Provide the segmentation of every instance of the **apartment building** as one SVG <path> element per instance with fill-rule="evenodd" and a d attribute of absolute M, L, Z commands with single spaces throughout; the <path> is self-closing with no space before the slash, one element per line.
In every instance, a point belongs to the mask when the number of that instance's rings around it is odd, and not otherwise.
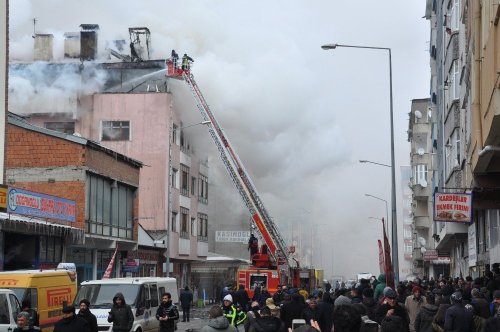
<path fill-rule="evenodd" d="M 12 111 L 29 117 L 30 122 L 39 126 L 87 138 L 107 148 L 144 162 L 140 177 L 138 221 L 148 236 L 141 237 L 153 243 L 155 248 L 162 249 L 163 264 L 161 271 L 153 272 L 160 276 L 168 274 L 178 278 L 180 285 L 190 284 L 190 262 L 205 260 L 208 250 L 208 192 L 209 170 L 207 161 L 197 158 L 188 132 L 204 128 L 186 130 L 180 114 L 177 108 L 166 77 L 164 60 L 149 60 L 149 43 L 135 45 L 137 60 L 116 51 L 110 51 L 118 60 L 113 62 L 108 59 L 94 60 L 100 53 L 96 50 L 98 25 L 81 25 L 80 43 L 74 41 L 78 38 L 78 33 L 66 33 L 65 61 L 56 62 L 10 63 L 10 75 L 37 85 L 38 93 L 29 104 L 13 102 Z M 49 54 L 43 47 L 51 47 L 50 38 L 36 35 L 34 39 L 43 38 L 45 43 L 38 43 L 37 54 Z M 44 99 L 44 88 L 58 89 L 56 98 Z M 14 99 L 25 92 L 11 89 L 10 94 Z M 151 257 L 149 253 L 139 251 L 130 255 Z M 41 72 L 45 75 L 42 82 L 35 80 Z M 141 39 L 149 30 L 141 27 Z M 113 45 L 124 44 L 114 41 Z M 136 28 L 130 28 L 131 34 Z"/>
<path fill-rule="evenodd" d="M 433 145 L 435 141 L 438 158 L 436 175 L 433 180 L 434 191 L 450 193 L 469 193 L 472 198 L 472 222 L 468 224 L 453 222 L 434 222 L 433 235 L 438 253 L 449 252 L 451 260 L 450 275 L 467 275 L 478 276 L 500 262 L 500 245 L 498 231 L 500 220 L 500 213 L 498 208 L 500 159 L 499 116 L 498 105 L 500 101 L 498 87 L 498 69 L 496 65 L 499 59 L 498 40 L 499 1 L 459 0 L 429 1 L 426 2 L 426 16 L 431 25 L 430 59 L 431 71 L 431 108 L 436 111 L 436 125 L 432 131 Z"/>

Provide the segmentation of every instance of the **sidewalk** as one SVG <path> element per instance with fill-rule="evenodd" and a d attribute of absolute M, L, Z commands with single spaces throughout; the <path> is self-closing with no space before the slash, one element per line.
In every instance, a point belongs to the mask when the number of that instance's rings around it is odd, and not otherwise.
<path fill-rule="evenodd" d="M 177 325 L 178 329 L 177 331 L 180 332 L 184 331 L 195 332 L 199 331 L 202 327 L 206 325 L 208 321 L 208 311 L 212 305 L 208 305 L 203 308 L 192 308 L 190 311 L 190 322 L 182 322 L 182 312 L 183 311 L 179 310 L 179 314 L 180 318 Z"/>

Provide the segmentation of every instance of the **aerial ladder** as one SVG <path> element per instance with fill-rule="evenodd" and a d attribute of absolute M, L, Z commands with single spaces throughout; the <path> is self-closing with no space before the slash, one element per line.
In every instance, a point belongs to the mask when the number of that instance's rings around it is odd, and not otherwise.
<path fill-rule="evenodd" d="M 167 76 L 172 78 L 183 79 L 189 87 L 196 101 L 198 110 L 201 114 L 203 121 L 209 122 L 208 130 L 220 154 L 223 163 L 251 215 L 256 227 L 261 235 L 268 250 L 262 250 L 253 261 L 257 267 L 273 267 L 270 260 L 266 266 L 266 253 L 274 260 L 276 267 L 289 276 L 290 272 L 290 256 L 286 245 L 279 231 L 265 207 L 255 187 L 243 165 L 211 110 L 196 82 L 193 75 L 190 71 L 189 64 L 177 67 L 175 59 L 167 59 Z"/>

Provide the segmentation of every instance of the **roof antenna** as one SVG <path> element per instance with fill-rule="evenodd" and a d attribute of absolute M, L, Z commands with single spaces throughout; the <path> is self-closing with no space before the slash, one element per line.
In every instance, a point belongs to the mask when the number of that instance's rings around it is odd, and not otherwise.
<path fill-rule="evenodd" d="M 35 18 L 33 18 L 33 33 L 32 38 L 35 38 L 36 34 L 36 25 L 37 19 Z"/>

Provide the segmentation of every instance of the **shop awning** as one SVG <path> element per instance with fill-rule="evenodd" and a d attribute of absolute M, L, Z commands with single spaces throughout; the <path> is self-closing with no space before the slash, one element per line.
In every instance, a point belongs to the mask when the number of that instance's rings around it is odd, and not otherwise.
<path fill-rule="evenodd" d="M 23 233 L 27 233 L 31 235 L 43 235 L 64 237 L 71 240 L 72 243 L 83 243 L 85 233 L 83 229 L 67 225 L 47 221 L 35 218 L 8 213 L 0 212 L 0 220 L 1 230 Z"/>

